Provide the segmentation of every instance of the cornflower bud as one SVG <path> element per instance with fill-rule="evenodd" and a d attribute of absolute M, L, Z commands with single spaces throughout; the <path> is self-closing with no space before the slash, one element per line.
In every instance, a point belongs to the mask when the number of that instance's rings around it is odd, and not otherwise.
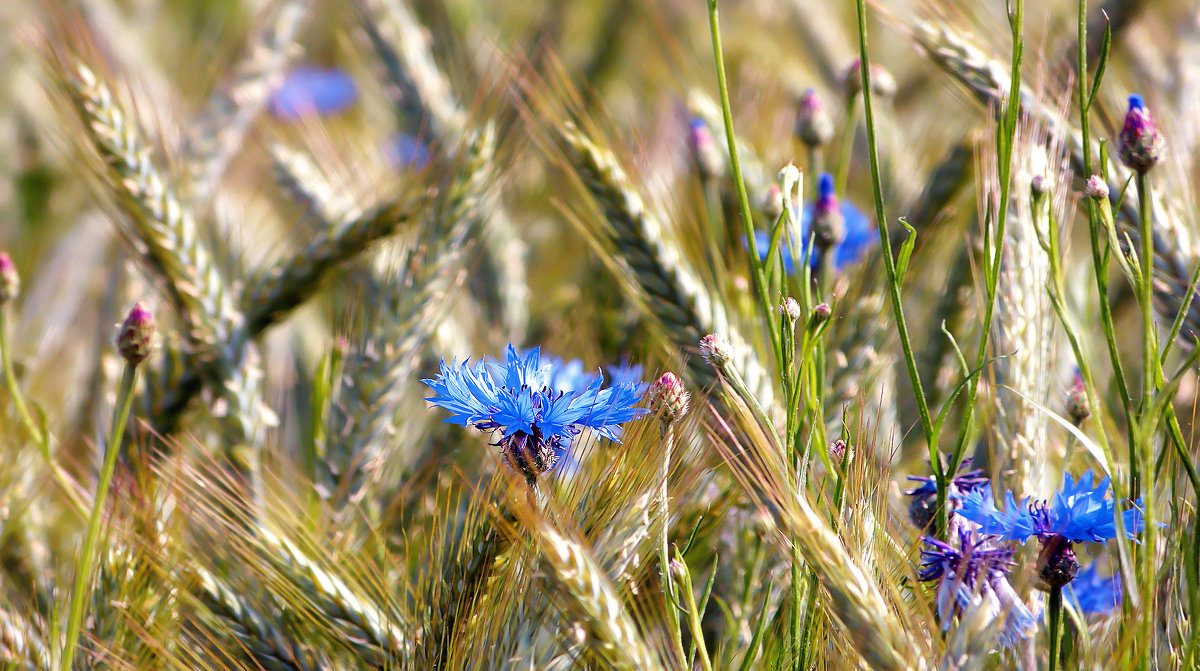
<path fill-rule="evenodd" d="M 715 367 L 720 368 L 724 367 L 730 360 L 732 352 L 732 345 L 728 340 L 715 334 L 708 334 L 701 339 L 700 344 L 700 351 L 705 360 Z"/>
<path fill-rule="evenodd" d="M 1046 177 L 1043 175 L 1039 174 L 1032 177 L 1030 183 L 1031 195 L 1035 201 L 1039 200 L 1049 192 L 1049 186 Z"/>
<path fill-rule="evenodd" d="M 811 229 L 817 253 L 836 247 L 845 237 L 845 226 L 841 211 L 835 191 L 834 178 L 828 173 L 822 173 L 819 178 L 817 199 L 814 204 Z"/>
<path fill-rule="evenodd" d="M 827 322 L 831 315 L 831 308 L 828 303 L 821 303 L 814 307 L 809 318 L 808 326 L 810 330 L 814 330 L 826 322 Z"/>
<path fill-rule="evenodd" d="M 1122 129 L 1118 136 L 1118 152 L 1123 164 L 1138 173 L 1145 173 L 1160 162 L 1165 152 L 1165 138 L 1160 132 L 1141 96 L 1136 94 L 1130 94 L 1128 101 L 1128 109 Z"/>
<path fill-rule="evenodd" d="M 152 313 L 142 302 L 138 302 L 133 307 L 122 324 L 116 342 L 119 353 L 131 366 L 136 366 L 146 359 L 150 353 L 156 328 Z"/>
<path fill-rule="evenodd" d="M 897 85 L 893 76 L 884 67 L 877 65 L 871 65 L 869 69 L 871 88 L 872 94 L 883 97 L 891 97 L 897 92 Z M 848 100 L 861 93 L 861 58 L 854 58 L 842 73 L 842 81 L 845 95 Z"/>
<path fill-rule="evenodd" d="M 1074 382 L 1068 390 L 1065 407 L 1068 418 L 1077 426 L 1090 416 L 1090 410 L 1085 387 L 1080 372 L 1077 370 L 1075 374 Z"/>
<path fill-rule="evenodd" d="M 1085 187 L 1085 195 L 1094 200 L 1106 200 L 1109 196 L 1109 188 L 1104 178 L 1099 175 L 1093 175 L 1087 179 Z"/>
<path fill-rule="evenodd" d="M 780 313 L 794 324 L 801 317 L 801 308 L 798 302 L 793 297 L 786 297 L 782 302 L 780 306 Z"/>
<path fill-rule="evenodd" d="M 690 394 L 676 375 L 670 372 L 664 372 L 652 386 L 650 390 L 650 405 L 652 412 L 660 418 L 664 425 L 669 425 L 675 422 L 687 412 L 690 399 Z"/>
<path fill-rule="evenodd" d="M 822 146 L 831 141 L 835 133 L 834 122 L 817 93 L 809 87 L 800 98 L 794 131 L 796 135 L 807 147 L 814 148 Z"/>
<path fill-rule="evenodd" d="M 846 440 L 838 439 L 830 443 L 829 448 L 829 455 L 833 463 L 839 464 L 845 459 L 847 448 Z"/>
<path fill-rule="evenodd" d="M 720 176 L 724 170 L 724 158 L 708 126 L 703 119 L 693 116 L 689 125 L 688 142 L 692 157 L 698 173 L 702 179 L 709 180 Z"/>
<path fill-rule="evenodd" d="M 20 277 L 14 263 L 7 253 L 0 252 L 0 306 L 14 299 L 19 295 L 20 287 Z"/>

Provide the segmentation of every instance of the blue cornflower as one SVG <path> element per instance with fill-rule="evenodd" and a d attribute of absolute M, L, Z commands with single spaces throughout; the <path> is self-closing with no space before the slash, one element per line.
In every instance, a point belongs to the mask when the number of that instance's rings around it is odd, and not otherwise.
<path fill-rule="evenodd" d="M 1006 577 L 1013 565 L 1011 549 L 1000 546 L 995 536 L 981 535 L 974 530 L 960 526 L 952 537 L 957 543 L 957 547 L 929 536 L 923 539 L 926 547 L 921 550 L 922 564 L 917 576 L 922 581 L 940 581 L 937 600 L 938 614 L 944 630 L 948 630 L 954 615 L 963 613 L 974 606 L 990 609 L 993 619 L 1005 614 L 1005 623 L 999 634 L 1000 644 L 1010 646 L 1027 637 L 1036 630 L 1040 616 L 1029 609 L 1012 588 Z"/>
<path fill-rule="evenodd" d="M 555 376 L 555 364 L 542 363 L 539 347 L 520 355 L 510 344 L 503 362 L 453 363 L 447 365 L 443 359 L 438 377 L 423 381 L 435 394 L 425 400 L 452 413 L 445 421 L 501 434 L 498 441 L 506 464 L 522 473 L 532 485 L 538 475 L 552 468 L 565 448 L 585 428 L 613 441 L 619 441 L 621 425 L 645 414 L 647 410 L 635 406 L 643 397 L 641 385 L 621 384 L 603 388 L 604 378 L 598 374 L 584 386 L 569 390 L 556 389 L 549 384 Z"/>
<path fill-rule="evenodd" d="M 1099 572 L 1097 564 L 1093 563 L 1089 568 L 1078 574 L 1074 580 L 1065 590 L 1065 597 L 1071 602 L 1075 603 L 1083 614 L 1108 614 L 1120 605 L 1123 597 L 1122 584 L 1119 572 L 1115 572 L 1109 576 L 1102 576 Z"/>
<path fill-rule="evenodd" d="M 839 242 L 835 243 L 833 256 L 835 269 L 841 270 L 862 260 L 869 248 L 878 242 L 878 234 L 869 218 L 857 208 L 845 200 L 839 202 L 834 197 L 833 202 L 840 217 L 843 231 Z M 814 213 L 814 204 L 810 202 L 805 205 L 801 219 L 800 235 L 803 239 L 800 258 L 808 251 L 808 244 Z M 765 260 L 770 241 L 770 235 L 763 231 L 755 231 L 757 250 L 761 260 Z M 785 272 L 790 275 L 794 273 L 789 244 L 785 233 L 783 245 L 783 260 Z M 819 262 L 818 255 L 814 253 L 810 258 L 810 264 L 815 268 Z M 826 214 L 832 212 L 827 197 L 823 208 Z"/>
<path fill-rule="evenodd" d="M 1105 478 L 1093 486 L 1094 476 L 1089 472 L 1076 480 L 1065 474 L 1062 488 L 1054 494 L 1050 501 L 1032 501 L 1027 497 L 1018 507 L 1011 492 L 1007 492 L 1005 511 L 997 510 L 989 484 L 963 496 L 958 514 L 979 526 L 982 533 L 998 535 L 1006 540 L 1024 541 L 1036 536 L 1044 546 L 1039 561 L 1040 575 L 1050 587 L 1062 587 L 1073 579 L 1079 567 L 1072 547 L 1075 542 L 1102 542 L 1117 537 L 1115 518 L 1117 513 L 1114 501 L 1107 497 L 1109 479 Z M 1132 538 L 1142 527 L 1142 517 L 1136 501 L 1134 506 L 1120 513 L 1128 536 Z"/>
<path fill-rule="evenodd" d="M 927 529 L 933 520 L 936 503 L 937 487 L 935 478 L 909 475 L 906 479 L 921 484 L 903 492 L 911 498 L 908 510 L 910 521 L 920 529 Z M 989 483 L 982 469 L 969 470 L 970 458 L 960 463 L 959 474 L 951 480 L 948 495 L 950 502 L 955 505 L 961 495 L 974 490 Z"/>
<path fill-rule="evenodd" d="M 301 67 L 290 72 L 279 87 L 273 92 L 270 101 L 270 111 L 275 117 L 291 120 L 307 115 L 323 116 L 341 111 L 354 104 L 357 98 L 357 90 L 353 79 L 345 72 L 335 69 L 324 69 Z"/>

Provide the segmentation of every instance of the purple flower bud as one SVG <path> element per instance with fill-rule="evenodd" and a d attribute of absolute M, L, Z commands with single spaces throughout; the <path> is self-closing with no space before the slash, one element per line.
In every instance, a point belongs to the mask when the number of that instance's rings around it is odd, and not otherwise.
<path fill-rule="evenodd" d="M 828 321 L 831 315 L 831 308 L 828 303 L 820 303 L 813 308 L 808 321 L 807 328 L 810 330 L 815 330 L 823 324 Z"/>
<path fill-rule="evenodd" d="M 1129 97 L 1129 105 L 1122 129 L 1118 137 L 1118 150 L 1121 160 L 1128 167 L 1138 173 L 1145 173 L 1160 162 L 1165 152 L 1165 138 L 1160 132 L 1141 96 L 1132 93 Z"/>
<path fill-rule="evenodd" d="M 1077 426 L 1090 416 L 1090 409 L 1085 387 L 1080 372 L 1076 370 L 1073 383 L 1068 390 L 1065 407 L 1068 418 Z"/>
<path fill-rule="evenodd" d="M 723 368 L 729 361 L 732 354 L 732 344 L 725 338 L 715 334 L 708 334 L 701 339 L 700 344 L 700 351 L 705 360 L 717 368 Z"/>
<path fill-rule="evenodd" d="M 1106 200 L 1109 196 L 1109 188 L 1104 178 L 1099 175 L 1093 175 L 1087 179 L 1085 187 L 1085 195 L 1090 198 L 1096 200 Z"/>
<path fill-rule="evenodd" d="M 664 372 L 650 388 L 650 405 L 653 413 L 660 417 L 661 421 L 668 425 L 674 423 L 687 412 L 691 395 L 677 376 L 670 372 Z"/>
<path fill-rule="evenodd" d="M 847 451 L 847 442 L 841 439 L 837 439 L 830 443 L 829 448 L 829 456 L 835 465 L 840 464 L 845 458 Z"/>
<path fill-rule="evenodd" d="M 820 147 L 830 142 L 835 134 L 834 122 L 817 93 L 811 88 L 805 91 L 800 100 L 794 131 L 797 137 L 806 145 L 810 147 Z"/>
<path fill-rule="evenodd" d="M 716 178 L 723 174 L 724 168 L 724 158 L 708 126 L 703 119 L 694 116 L 689 123 L 688 143 L 696 169 L 701 178 L 707 180 Z"/>
<path fill-rule="evenodd" d="M 117 347 L 120 354 L 131 366 L 136 366 L 146 359 L 151 350 L 156 327 L 153 315 L 150 311 L 141 301 L 134 305 L 121 325 L 117 340 Z"/>
<path fill-rule="evenodd" d="M 1039 199 L 1048 193 L 1049 189 L 1048 181 L 1044 175 L 1039 174 L 1034 176 L 1031 178 L 1030 185 L 1031 195 L 1035 201 Z"/>
<path fill-rule="evenodd" d="M 780 311 L 781 315 L 787 318 L 790 322 L 794 323 L 801 317 L 801 309 L 799 304 L 793 297 L 786 297 L 780 305 Z"/>
<path fill-rule="evenodd" d="M 20 277 L 14 263 L 7 253 L 0 252 L 0 306 L 12 300 L 18 296 L 20 289 Z"/>
<path fill-rule="evenodd" d="M 818 182 L 818 194 L 813 209 L 811 230 L 818 254 L 837 245 L 844 239 L 846 234 L 844 220 L 835 191 L 834 178 L 828 173 L 821 173 Z"/>
<path fill-rule="evenodd" d="M 893 76 L 882 66 L 872 65 L 869 69 L 871 88 L 872 94 L 883 97 L 892 97 L 897 92 L 897 85 Z M 854 58 L 843 72 L 842 81 L 845 95 L 848 100 L 861 93 L 861 58 Z"/>

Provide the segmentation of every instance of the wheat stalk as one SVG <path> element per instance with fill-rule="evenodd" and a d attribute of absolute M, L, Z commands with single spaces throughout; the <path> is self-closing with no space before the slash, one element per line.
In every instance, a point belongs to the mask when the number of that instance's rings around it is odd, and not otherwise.
<path fill-rule="evenodd" d="M 172 302 L 184 324 L 189 341 L 201 350 L 214 351 L 242 320 L 234 306 L 230 291 L 200 238 L 198 226 L 191 212 L 168 187 L 168 183 L 151 161 L 149 148 L 142 141 L 137 130 L 117 104 L 109 90 L 88 66 L 80 64 L 70 78 L 70 93 L 80 113 L 89 139 L 111 170 L 108 177 L 151 266 L 165 285 Z"/>
<path fill-rule="evenodd" d="M 346 583 L 320 566 L 292 542 L 260 526 L 258 536 L 264 548 L 281 571 L 300 588 L 320 612 L 328 617 L 349 627 L 356 635 L 348 642 L 357 647 L 364 644 L 370 657 L 380 652 L 397 665 L 411 657 L 414 645 L 412 637 L 396 624 L 399 616 L 382 606 L 372 603 L 357 593 Z"/>
<path fill-rule="evenodd" d="M 280 630 L 268 619 L 253 609 L 241 595 L 206 569 L 197 566 L 192 568 L 195 578 L 195 586 L 199 599 L 209 611 L 227 624 L 230 630 L 253 656 L 255 661 L 269 671 L 322 671 L 331 668 L 307 652 L 301 644 Z"/>
<path fill-rule="evenodd" d="M 692 350 L 703 336 L 712 333 L 723 334 L 736 344 L 741 342 L 722 305 L 705 290 L 676 247 L 664 237 L 663 226 L 646 208 L 613 154 L 599 147 L 570 124 L 560 131 L 569 159 L 595 200 L 603 209 L 611 238 L 647 300 L 647 308 L 665 328 L 677 347 L 685 351 Z M 750 389 L 765 407 L 773 404 L 773 390 L 767 373 L 749 346 L 734 346 L 734 355 Z M 717 380 L 711 367 L 698 357 L 690 357 L 687 363 L 689 371 L 698 384 L 706 388 Z"/>
<path fill-rule="evenodd" d="M 525 525 L 533 535 L 539 551 L 538 557 L 545 570 L 546 579 L 557 587 L 565 602 L 567 611 L 581 623 L 586 630 L 591 647 L 606 659 L 612 669 L 639 669 L 649 671 L 663 668 L 658 658 L 645 642 L 618 595 L 616 588 L 588 550 L 578 542 L 567 538 L 552 527 L 548 521 L 538 516 L 533 516 Z"/>

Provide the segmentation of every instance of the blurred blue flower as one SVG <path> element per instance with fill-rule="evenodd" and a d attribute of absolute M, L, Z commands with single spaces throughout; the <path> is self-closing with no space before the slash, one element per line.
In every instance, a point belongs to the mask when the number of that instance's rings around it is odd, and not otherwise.
<path fill-rule="evenodd" d="M 842 199 L 840 203 L 840 212 L 844 227 L 844 236 L 834 250 L 834 265 L 837 270 L 842 270 L 848 266 L 861 261 L 869 249 L 878 242 L 878 233 L 870 219 L 855 206 Z M 801 234 L 803 238 L 801 257 L 807 252 L 813 213 L 813 202 L 805 204 L 801 221 Z M 765 260 L 768 247 L 770 243 L 770 234 L 764 231 L 755 231 L 757 250 L 761 260 Z M 790 275 L 794 273 L 789 244 L 785 238 L 783 242 L 783 261 L 786 273 Z M 810 265 L 816 267 L 818 260 L 815 255 L 810 258 Z"/>
<path fill-rule="evenodd" d="M 1109 576 L 1102 576 L 1097 567 L 1097 563 L 1093 562 L 1089 568 L 1078 574 L 1065 591 L 1065 597 L 1076 605 L 1084 614 L 1108 614 L 1119 606 L 1123 597 L 1122 584 L 1119 572 L 1115 572 Z"/>
<path fill-rule="evenodd" d="M 288 120 L 293 120 L 307 115 L 322 116 L 341 111 L 354 104 L 357 98 L 357 90 L 353 79 L 345 72 L 335 69 L 325 69 L 301 67 L 290 72 L 279 87 L 273 92 L 270 101 L 270 111 L 276 117 Z"/>
<path fill-rule="evenodd" d="M 999 634 L 999 642 L 1008 648 L 1035 632 L 1041 616 L 1029 609 L 1016 593 L 1007 579 L 1007 574 L 1014 564 L 1011 549 L 999 546 L 996 536 L 980 535 L 974 530 L 960 526 L 952 537 L 957 546 L 929 537 L 923 538 L 926 547 L 921 550 L 922 564 L 918 572 L 919 579 L 926 582 L 939 581 L 937 601 L 938 614 L 944 630 L 948 630 L 954 616 L 973 608 L 988 608 L 993 619 L 1005 615 L 1004 625 Z"/>
<path fill-rule="evenodd" d="M 392 137 L 384 146 L 384 153 L 389 163 L 396 169 L 412 168 L 421 169 L 428 165 L 431 156 L 427 147 L 421 140 L 414 136 L 406 133 L 401 133 Z"/>
<path fill-rule="evenodd" d="M 539 347 L 520 355 L 510 344 L 503 362 L 451 363 L 442 362 L 439 376 L 423 381 L 435 394 L 425 400 L 452 413 L 445 421 L 475 427 L 482 431 L 501 433 L 498 443 L 507 464 L 524 475 L 532 483 L 542 473 L 553 467 L 566 446 L 585 428 L 613 441 L 619 441 L 621 425 L 647 413 L 645 409 L 636 407 L 642 396 L 641 385 L 621 384 L 603 388 L 604 378 L 598 374 L 584 385 L 567 391 L 550 386 L 551 381 L 558 379 L 567 384 L 573 375 L 578 382 L 585 381 L 582 376 L 556 370 L 563 366 L 542 361 Z"/>

